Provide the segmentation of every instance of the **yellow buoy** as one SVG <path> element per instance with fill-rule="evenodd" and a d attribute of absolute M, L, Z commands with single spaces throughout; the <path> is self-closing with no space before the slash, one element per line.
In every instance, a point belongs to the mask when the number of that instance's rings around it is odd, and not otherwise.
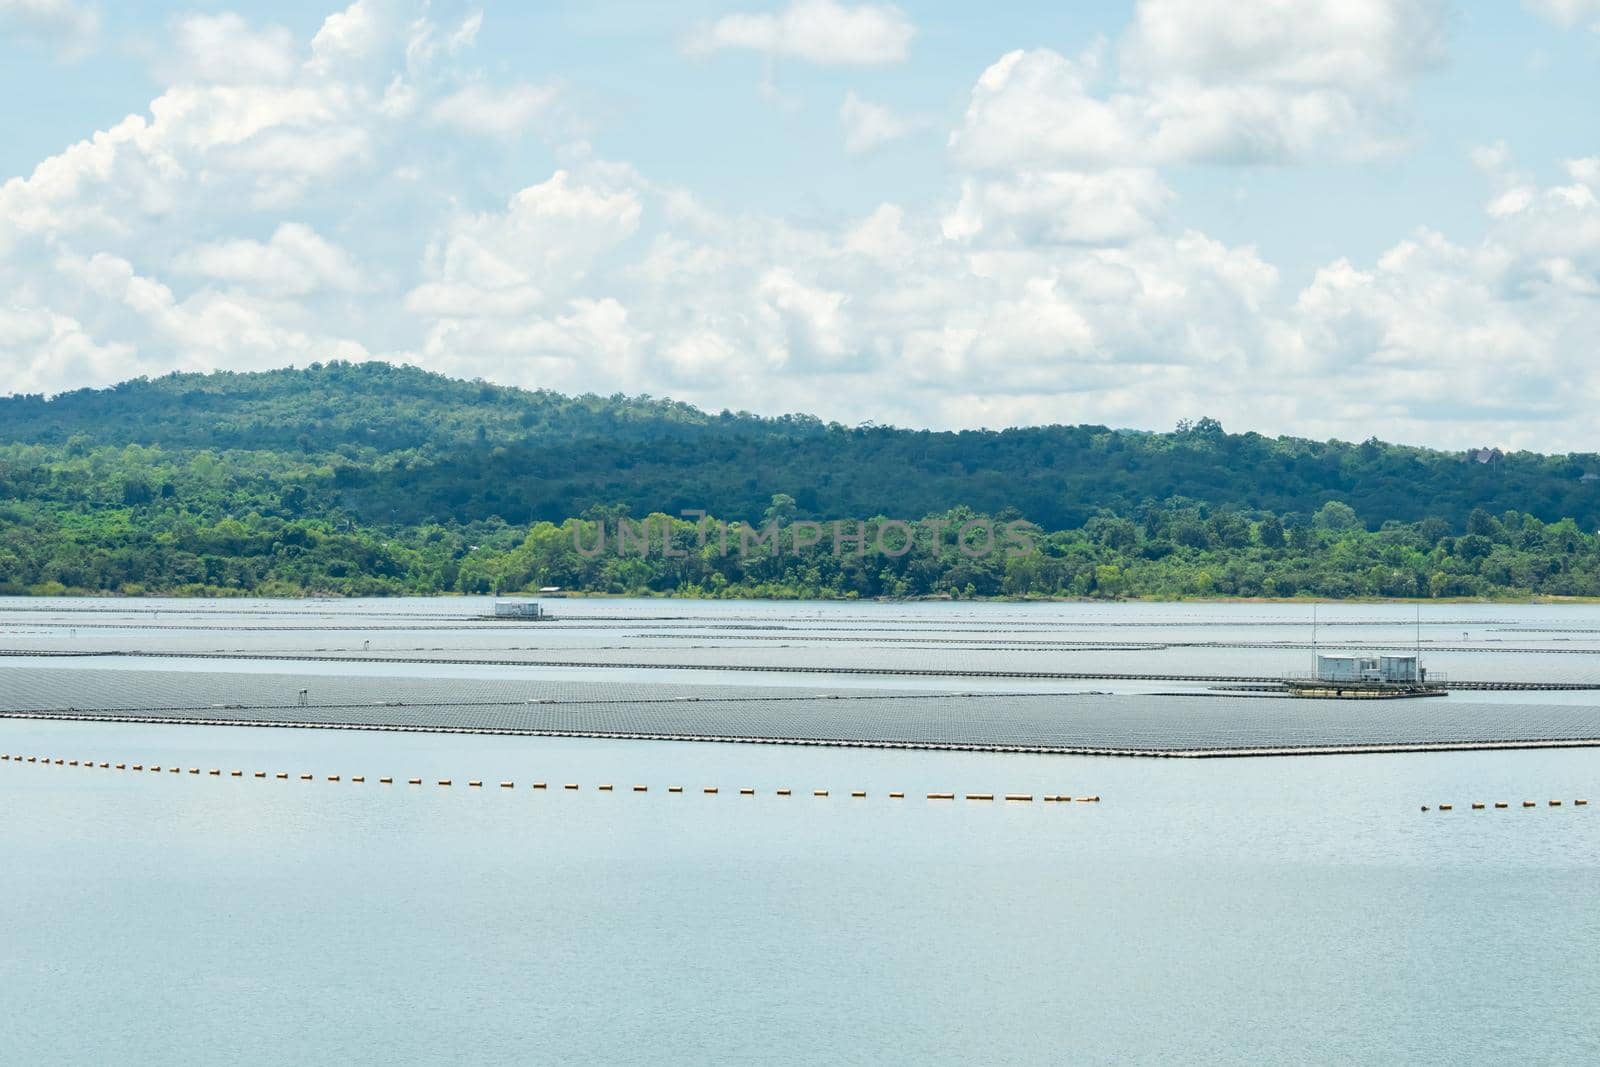
<path fill-rule="evenodd" d="M 906 794 L 902 791 L 892 791 L 887 795 L 892 799 L 903 799 Z"/>
<path fill-rule="evenodd" d="M 682 793 L 684 788 L 680 785 L 676 785 L 674 786 L 669 786 L 668 789 L 669 793 Z"/>
<path fill-rule="evenodd" d="M 499 784 L 501 788 L 510 789 L 514 788 L 514 782 L 510 781 L 503 781 Z"/>
<path fill-rule="evenodd" d="M 633 792 L 648 792 L 648 787 L 644 785 L 637 785 L 633 786 Z"/>
<path fill-rule="evenodd" d="M 718 793 L 718 787 L 705 787 L 703 792 L 707 794 L 713 794 L 713 795 Z"/>
<path fill-rule="evenodd" d="M 1508 802 L 1495 802 L 1493 806 L 1497 809 L 1503 809 L 1508 808 Z"/>
<path fill-rule="evenodd" d="M 468 783 L 469 788 L 481 788 L 483 784 L 481 780 L 470 780 Z"/>
<path fill-rule="evenodd" d="M 418 777 L 418 778 L 408 778 L 408 784 L 413 785 L 422 785 L 422 779 Z"/>
<path fill-rule="evenodd" d="M 1485 808 L 1485 804 L 1478 802 L 1473 802 L 1470 806 L 1472 810 L 1482 810 Z"/>
<path fill-rule="evenodd" d="M 852 791 L 851 795 L 853 799 L 854 798 L 866 798 L 866 791 Z"/>
<path fill-rule="evenodd" d="M 445 778 L 447 779 L 439 779 L 437 784 L 440 786 L 449 786 L 453 783 L 451 779 Z"/>
<path fill-rule="evenodd" d="M 1563 801 L 1559 800 L 1553 799 L 1548 802 L 1551 807 L 1561 806 Z"/>
<path fill-rule="evenodd" d="M 287 780 L 289 776 L 287 772 L 278 772 L 275 776 L 276 779 L 283 780 Z"/>
<path fill-rule="evenodd" d="M 231 777 L 242 777 L 242 771 L 238 770 L 233 770 L 229 773 Z"/>
<path fill-rule="evenodd" d="M 1526 800 L 1521 803 L 1524 808 L 1531 808 L 1536 807 L 1536 802 Z"/>
<path fill-rule="evenodd" d="M 741 788 L 739 791 L 740 795 L 751 796 L 755 795 L 755 790 L 752 788 Z"/>
<path fill-rule="evenodd" d="M 361 776 L 353 776 L 351 779 L 352 783 L 365 783 L 365 776 L 363 775 Z"/>
<path fill-rule="evenodd" d="M 300 780 L 304 781 L 308 781 L 313 780 L 314 776 L 309 773 L 302 773 L 300 776 Z"/>
<path fill-rule="evenodd" d="M 1588 803 L 1587 799 L 1580 798 L 1574 800 L 1574 806 L 1586 806 Z"/>
<path fill-rule="evenodd" d="M 995 795 L 991 793 L 968 793 L 965 798 L 970 801 L 992 801 Z"/>
<path fill-rule="evenodd" d="M 253 777 L 260 779 L 266 777 L 266 772 L 260 771 L 255 771 Z"/>
<path fill-rule="evenodd" d="M 931 792 L 927 794 L 927 798 L 931 800 L 953 800 L 956 794 L 949 792 Z"/>
<path fill-rule="evenodd" d="M 379 779 L 380 784 L 393 784 L 393 780 L 392 776 L 384 776 Z"/>
<path fill-rule="evenodd" d="M 547 784 L 544 782 L 536 782 L 532 784 L 532 788 L 538 790 L 543 790 L 547 788 Z"/>
<path fill-rule="evenodd" d="M 777 796 L 792 796 L 792 790 L 787 788 L 781 788 L 775 791 Z"/>
<path fill-rule="evenodd" d="M 340 781 L 340 775 L 327 775 L 327 780 L 331 782 L 336 782 Z"/>
<path fill-rule="evenodd" d="M 190 774 L 198 775 L 200 772 L 198 768 L 190 768 L 189 771 Z"/>
<path fill-rule="evenodd" d="M 609 783 L 598 785 L 598 789 L 601 791 L 613 791 L 613 785 Z"/>
<path fill-rule="evenodd" d="M 1448 811 L 1453 810 L 1453 806 L 1450 804 L 1439 804 L 1439 811 Z"/>
<path fill-rule="evenodd" d="M 569 783 L 564 785 L 565 790 L 575 790 L 579 789 L 579 785 L 574 783 Z"/>
<path fill-rule="evenodd" d="M 814 797 L 829 797 L 829 790 L 823 789 L 818 789 L 813 792 Z"/>
<path fill-rule="evenodd" d="M 1008 801 L 1031 802 L 1033 798 L 1031 794 L 1006 794 L 1005 799 Z"/>

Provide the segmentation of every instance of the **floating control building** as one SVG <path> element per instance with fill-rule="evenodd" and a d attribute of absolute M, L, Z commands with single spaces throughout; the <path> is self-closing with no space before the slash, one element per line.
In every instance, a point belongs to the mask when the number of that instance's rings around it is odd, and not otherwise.
<path fill-rule="evenodd" d="M 1429 685 L 1428 673 L 1415 654 L 1397 655 L 1319 654 L 1316 658 L 1316 670 L 1309 676 L 1293 675 L 1285 681 L 1290 693 L 1299 696 L 1348 698 L 1381 697 L 1441 696 L 1446 692 L 1438 683 L 1444 679 L 1436 677 L 1435 684 Z"/>

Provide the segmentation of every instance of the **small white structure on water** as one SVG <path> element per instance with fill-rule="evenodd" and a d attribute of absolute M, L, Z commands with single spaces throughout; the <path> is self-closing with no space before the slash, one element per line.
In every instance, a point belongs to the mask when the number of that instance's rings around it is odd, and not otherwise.
<path fill-rule="evenodd" d="M 513 601 L 511 602 L 496 602 L 494 613 L 496 618 L 529 619 L 543 619 L 542 605 L 537 601 Z"/>
<path fill-rule="evenodd" d="M 1425 680 L 1425 674 L 1420 670 L 1417 655 L 1394 655 L 1370 656 L 1317 654 L 1317 681 L 1327 682 L 1382 684 L 1417 684 Z"/>

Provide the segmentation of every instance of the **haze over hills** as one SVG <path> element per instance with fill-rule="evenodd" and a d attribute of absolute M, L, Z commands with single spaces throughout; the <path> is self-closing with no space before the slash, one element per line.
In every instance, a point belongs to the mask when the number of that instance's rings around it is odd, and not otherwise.
<path fill-rule="evenodd" d="M 480 591 L 556 586 L 612 592 L 783 596 L 1014 595 L 1476 596 L 1538 593 L 1600 595 L 1600 491 L 1596 456 L 1440 451 L 1367 441 L 1357 444 L 1227 433 L 1209 418 L 1160 434 L 1075 425 L 953 432 L 829 424 L 804 414 L 765 418 L 643 397 L 573 397 L 456 380 L 404 366 L 333 363 L 260 373 L 182 374 L 57 395 L 0 398 L 0 590 L 303 594 Z M 1027 520 L 1041 530 L 1031 554 L 968 559 L 947 533 L 903 557 L 842 558 L 824 545 L 714 559 L 694 523 L 677 521 L 667 534 L 690 558 L 584 557 L 575 547 L 599 523 L 692 510 L 738 523 L 929 518 Z"/>
<path fill-rule="evenodd" d="M 279 455 L 288 465 L 313 466 L 301 480 L 308 509 L 376 523 L 564 520 L 597 507 L 621 507 L 634 515 L 699 508 L 728 519 L 760 520 L 774 492 L 791 494 L 802 517 L 918 516 L 962 505 L 988 514 L 1011 508 L 1049 530 L 1076 528 L 1100 512 L 1128 515 L 1176 497 L 1239 511 L 1309 516 L 1332 499 L 1349 504 L 1366 527 L 1439 517 L 1460 533 L 1473 509 L 1526 512 L 1547 523 L 1571 516 L 1586 530 L 1600 525 L 1600 461 L 1594 454 L 1462 453 L 1369 442 L 1358 444 L 1228 433 L 1209 419 L 1169 433 L 1131 433 L 1094 425 L 951 432 L 830 424 L 804 414 L 765 419 L 745 413 L 713 413 L 649 396 L 576 397 L 456 380 L 403 365 L 330 363 L 261 373 L 179 374 L 56 395 L 0 398 L 0 443 L 40 445 L 69 453 L 131 444 L 186 456 L 200 450 Z M 4 471 L 28 493 L 45 493 L 10 460 Z"/>

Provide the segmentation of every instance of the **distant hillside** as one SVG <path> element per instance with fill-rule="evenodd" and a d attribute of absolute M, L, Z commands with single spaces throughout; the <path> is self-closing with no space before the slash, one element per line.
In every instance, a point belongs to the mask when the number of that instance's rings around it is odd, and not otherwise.
<path fill-rule="evenodd" d="M 1370 530 L 1390 521 L 1440 520 L 1459 533 L 1475 508 L 1496 514 L 1515 509 L 1549 523 L 1568 516 L 1589 531 L 1600 525 L 1600 478 L 1596 456 L 1445 452 L 1371 442 L 1356 444 L 1226 433 L 1210 419 L 1172 433 L 1120 433 L 1101 426 L 1053 426 L 997 431 L 944 432 L 830 424 L 806 415 L 761 418 L 642 397 L 575 397 L 455 380 L 405 366 L 334 363 L 299 370 L 171 376 L 57 395 L 0 398 L 0 444 L 46 446 L 42 457 L 69 459 L 133 444 L 183 457 L 202 451 L 249 453 L 230 462 L 251 502 L 288 496 L 295 513 L 340 514 L 371 524 L 557 521 L 602 508 L 644 513 L 700 507 L 726 518 L 758 520 L 776 492 L 794 497 L 800 517 L 918 516 L 963 506 L 985 513 L 1016 512 L 1048 529 L 1073 529 L 1100 513 L 1137 517 L 1177 497 L 1216 508 L 1307 518 L 1329 501 L 1345 501 Z M 14 450 L 0 457 L 0 496 L 45 499 L 93 492 L 60 470 L 47 477 Z M 129 499 L 190 491 L 170 477 L 165 483 L 127 488 Z"/>

